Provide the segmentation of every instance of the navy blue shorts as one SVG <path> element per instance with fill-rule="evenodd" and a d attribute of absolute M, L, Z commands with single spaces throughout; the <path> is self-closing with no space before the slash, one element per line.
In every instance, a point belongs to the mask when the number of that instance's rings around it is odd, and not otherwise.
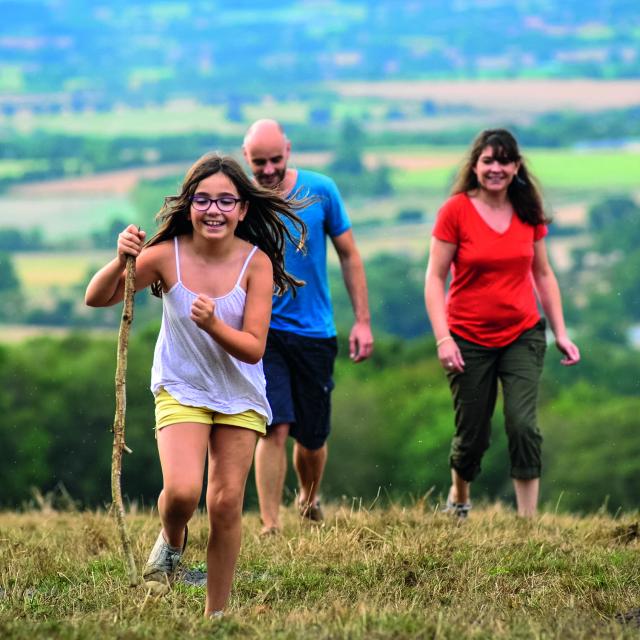
<path fill-rule="evenodd" d="M 331 392 L 334 387 L 333 376 L 334 363 L 337 355 L 337 341 L 335 337 L 325 338 L 312 338 L 281 330 L 269 329 L 263 364 L 267 387 L 267 395 L 273 414 L 272 425 L 286 423 L 290 424 L 290 435 L 304 447 L 314 450 L 323 446 L 330 432 Z"/>

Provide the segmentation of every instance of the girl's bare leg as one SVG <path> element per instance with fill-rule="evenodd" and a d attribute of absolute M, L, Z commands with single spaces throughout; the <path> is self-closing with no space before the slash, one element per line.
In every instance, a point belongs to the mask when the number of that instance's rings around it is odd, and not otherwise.
<path fill-rule="evenodd" d="M 211 429 L 210 425 L 195 423 L 178 423 L 161 428 L 156 435 L 163 476 L 163 487 L 158 500 L 158 507 L 166 542 L 171 546 L 181 548 L 184 541 L 185 527 L 197 507 L 202 489 L 203 476 L 207 450 Z"/>
<path fill-rule="evenodd" d="M 222 425 L 215 425 L 212 430 L 209 442 L 209 464 L 207 494 L 206 498 L 210 529 L 207 551 L 207 591 L 205 616 L 224 609 L 229 599 L 234 572 L 241 541 L 241 519 L 244 494 L 247 477 L 252 463 L 257 437 L 256 432 L 242 427 Z"/>

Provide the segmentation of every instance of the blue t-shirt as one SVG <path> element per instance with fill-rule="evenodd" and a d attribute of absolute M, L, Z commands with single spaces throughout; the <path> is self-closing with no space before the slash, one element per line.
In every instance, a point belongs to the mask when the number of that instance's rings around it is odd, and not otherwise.
<path fill-rule="evenodd" d="M 285 259 L 285 269 L 297 278 L 303 280 L 306 284 L 298 289 L 295 299 L 288 290 L 283 296 L 274 296 L 271 323 L 272 328 L 291 332 L 304 336 L 322 338 L 335 336 L 336 332 L 328 283 L 327 266 L 327 236 L 336 237 L 352 227 L 338 190 L 333 180 L 321 174 L 305 170 L 298 170 L 296 183 L 291 192 L 299 197 L 316 196 L 318 200 L 298 213 L 306 225 L 307 229 L 306 251 L 299 251 L 290 242 L 286 242 Z M 295 235 L 295 230 L 290 222 L 285 218 L 285 222 Z"/>

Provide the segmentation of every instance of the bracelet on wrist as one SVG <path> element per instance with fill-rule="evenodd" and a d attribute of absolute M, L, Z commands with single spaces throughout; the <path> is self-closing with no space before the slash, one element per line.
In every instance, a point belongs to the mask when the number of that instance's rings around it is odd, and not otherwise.
<path fill-rule="evenodd" d="M 439 347 L 445 342 L 449 340 L 453 340 L 453 337 L 450 335 L 448 335 L 440 339 L 436 342 L 436 346 L 437 348 Z"/>

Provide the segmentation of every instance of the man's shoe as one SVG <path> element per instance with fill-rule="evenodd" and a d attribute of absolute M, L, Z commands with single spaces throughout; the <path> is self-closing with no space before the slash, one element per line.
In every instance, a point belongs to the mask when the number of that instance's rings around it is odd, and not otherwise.
<path fill-rule="evenodd" d="M 309 503 L 298 503 L 298 507 L 300 516 L 305 519 L 318 523 L 323 522 L 324 516 L 318 499 L 313 504 Z"/>
<path fill-rule="evenodd" d="M 182 548 L 174 547 L 168 544 L 165 540 L 162 531 L 160 532 L 143 570 L 143 580 L 147 588 L 155 595 L 163 595 L 169 591 L 171 582 L 175 576 L 177 567 L 178 567 L 187 544 L 188 532 L 188 528 L 185 526 L 185 531 L 184 542 Z"/>

